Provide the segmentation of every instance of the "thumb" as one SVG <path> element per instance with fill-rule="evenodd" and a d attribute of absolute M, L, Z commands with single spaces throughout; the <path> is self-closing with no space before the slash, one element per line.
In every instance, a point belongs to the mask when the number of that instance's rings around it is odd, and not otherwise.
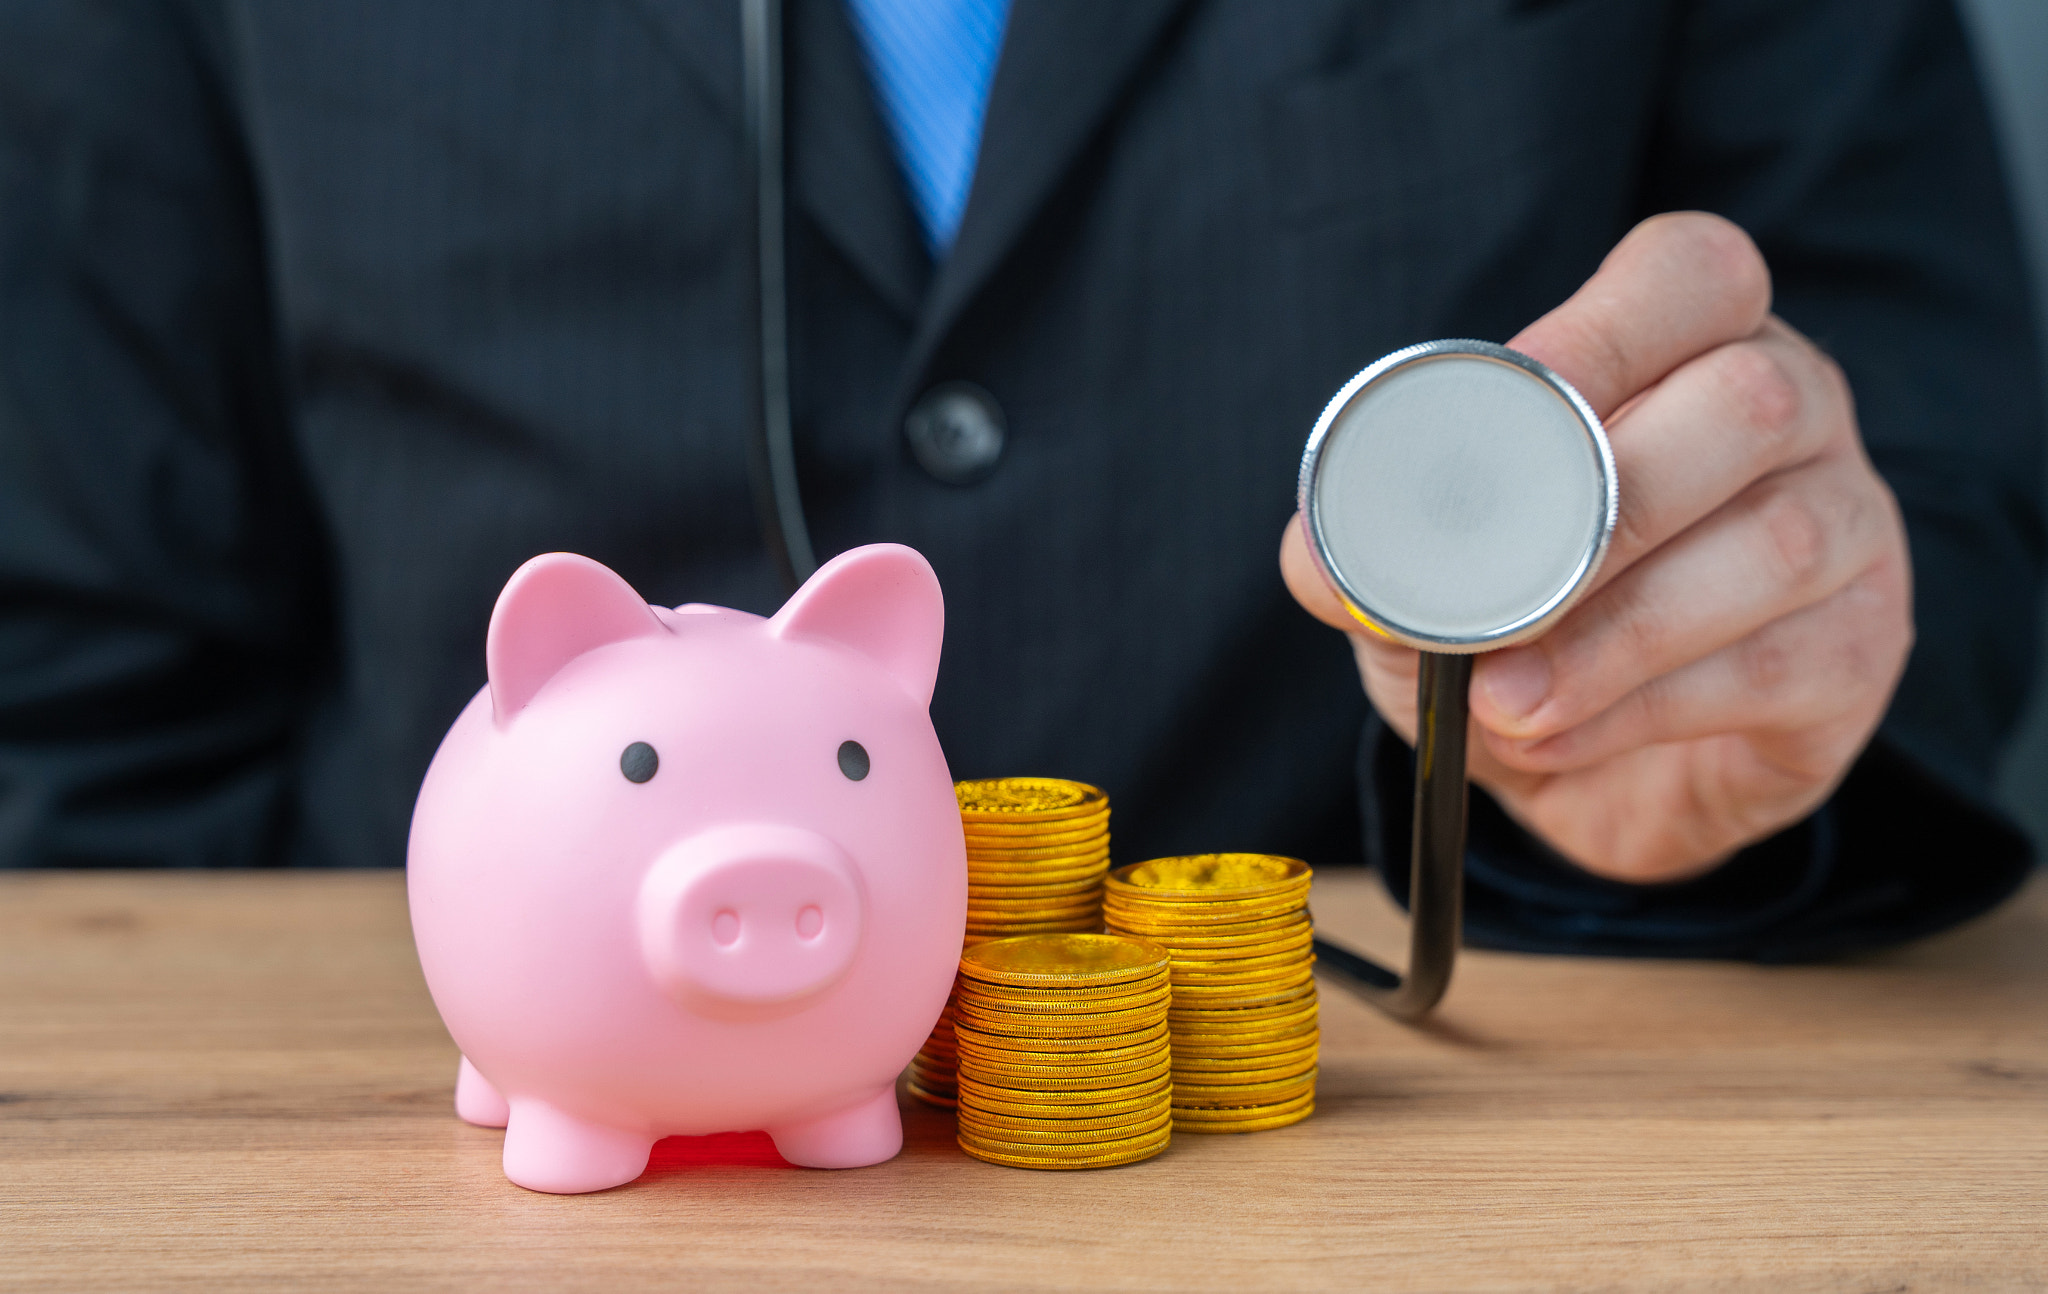
<path fill-rule="evenodd" d="M 1279 557 L 1283 578 L 1290 592 L 1301 606 L 1318 619 L 1334 628 L 1351 633 L 1359 633 L 1361 626 L 1346 608 L 1342 600 L 1316 565 L 1308 550 L 1301 517 L 1298 512 L 1292 517 L 1283 534 Z"/>

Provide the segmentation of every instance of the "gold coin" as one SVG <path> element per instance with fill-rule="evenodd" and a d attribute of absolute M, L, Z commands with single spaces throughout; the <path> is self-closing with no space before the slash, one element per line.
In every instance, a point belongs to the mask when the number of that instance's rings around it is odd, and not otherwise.
<path fill-rule="evenodd" d="M 1169 1057 L 1163 1052 L 1157 1056 L 1142 1060 L 1107 1064 L 1046 1066 L 966 1061 L 960 1068 L 956 1085 L 973 1081 L 987 1087 L 1048 1092 L 1098 1092 L 1137 1085 L 1170 1074 Z"/>
<path fill-rule="evenodd" d="M 1114 1087 L 1007 1087 L 999 1083 L 984 1083 L 970 1076 L 958 1078 L 958 1090 L 985 1106 L 1016 1106 L 1018 1114 L 1034 1110 L 1046 1118 L 1053 1118 L 1053 1112 L 1086 1112 L 1100 1106 L 1150 1099 L 1161 1093 L 1174 1096 L 1174 1076 L 1162 1070 L 1156 1075 L 1142 1077 L 1133 1083 L 1121 1083 L 1115 1079 L 1097 1079 L 1119 1084 Z"/>
<path fill-rule="evenodd" d="M 992 1102 L 970 1093 L 962 1093 L 960 1108 L 981 1123 L 998 1127 L 1010 1126 L 1028 1130 L 1054 1131 L 1062 1128 L 1113 1127 L 1139 1116 L 1149 1117 L 1157 1110 L 1170 1110 L 1170 1087 L 1140 1098 L 1065 1108 L 997 1101 Z"/>
<path fill-rule="evenodd" d="M 1298 901 L 1283 901 L 1257 904 L 1220 904 L 1188 905 L 1172 909 L 1135 903 L 1119 895 L 1105 883 L 1104 910 L 1118 924 L 1146 928 L 1148 933 L 1167 934 L 1182 931 L 1193 934 L 1214 933 L 1244 933 L 1268 923 L 1267 929 L 1284 925 L 1298 918 L 1307 909 Z"/>
<path fill-rule="evenodd" d="M 1171 1026 L 1173 1045 L 1177 1055 L 1184 1051 L 1193 1058 L 1211 1054 L 1233 1054 L 1230 1049 L 1240 1047 L 1283 1047 L 1296 1044 L 1309 1037 L 1319 1037 L 1318 1023 L 1312 1013 L 1307 1019 L 1289 1023 L 1282 1028 L 1273 1030 L 1258 1030 L 1246 1028 L 1233 1032 L 1214 1031 L 1197 1033 L 1185 1032 L 1178 1026 Z"/>
<path fill-rule="evenodd" d="M 1175 970 L 1171 978 L 1175 987 L 1211 987 L 1265 985 L 1283 981 L 1300 983 L 1304 971 L 1312 971 L 1313 960 L 1297 957 L 1270 965 L 1256 966 L 1240 971 Z"/>
<path fill-rule="evenodd" d="M 1155 1027 L 1098 1037 L 1042 1037 L 1014 1038 L 976 1033 L 972 1038 L 962 1038 L 959 1055 L 997 1063 L 1041 1065 L 1058 1064 L 1106 1063 L 1151 1053 L 1167 1045 L 1170 1032 L 1162 1019 Z"/>
<path fill-rule="evenodd" d="M 1154 940 L 1168 950 L 1176 968 L 1185 971 L 1224 972 L 1253 968 L 1259 964 L 1275 964 L 1284 959 L 1306 964 L 1315 956 L 1311 936 L 1260 944 L 1253 944 L 1231 949 L 1175 949 L 1164 939 Z"/>
<path fill-rule="evenodd" d="M 1099 933 L 1101 928 L 1099 910 L 1090 903 L 1083 912 L 1076 904 L 1076 915 L 1060 917 L 1033 917 L 1004 913 L 980 917 L 970 915 L 966 925 L 969 931 L 993 932 L 991 938 L 1012 938 L 1027 934 Z"/>
<path fill-rule="evenodd" d="M 1061 821 L 1017 823 L 963 817 L 963 841 L 970 855 L 986 850 L 1026 849 L 1064 844 L 1078 852 L 1104 845 L 1111 837 L 1108 811 L 1102 811 L 1091 815 Z"/>
<path fill-rule="evenodd" d="M 960 781 L 955 784 L 956 796 L 963 817 L 990 818 L 1010 822 L 1039 822 L 1069 819 L 1106 810 L 1108 799 L 1102 791 L 1088 784 L 1062 779 L 1023 777 Z"/>
<path fill-rule="evenodd" d="M 967 855 L 970 870 L 1031 868 L 1042 865 L 1053 867 L 1064 865 L 1104 864 L 1106 877 L 1110 842 L 1106 834 L 1098 833 L 1091 837 L 1073 841 L 1018 838 L 1019 843 L 1005 846 L 983 845 L 969 841 Z"/>
<path fill-rule="evenodd" d="M 1021 1001 L 975 995 L 967 1000 L 967 1009 L 980 1018 L 1015 1017 L 1017 1023 L 1053 1024 L 1069 1016 L 1102 1015 L 1117 1014 L 1170 1003 L 1171 984 L 1163 975 L 1156 987 L 1148 986 L 1141 992 L 1101 998 L 1051 998 L 1035 1001 Z"/>
<path fill-rule="evenodd" d="M 1159 935 L 1176 938 L 1261 934 L 1297 927 L 1302 920 L 1312 920 L 1312 914 L 1304 907 L 1281 907 L 1250 915 L 1236 909 L 1201 914 L 1184 919 L 1162 918 L 1149 911 L 1134 909 L 1118 900 L 1105 889 L 1104 907 L 1113 924 L 1148 937 Z"/>
<path fill-rule="evenodd" d="M 1171 961 L 1162 949 L 1146 941 L 1105 934 L 1069 934 L 1000 940 L 979 946 L 962 954 L 959 971 L 965 977 L 986 982 L 1026 987 L 1120 983 L 1139 979 L 1156 972 Z"/>
<path fill-rule="evenodd" d="M 1178 1107 L 1215 1107 L 1273 1103 L 1313 1090 L 1318 1070 L 1311 1068 L 1302 1074 L 1264 1082 L 1236 1084 L 1188 1084 L 1176 1078 L 1174 1085 L 1174 1104 Z"/>
<path fill-rule="evenodd" d="M 1164 1145 L 1171 1132 L 1169 1119 L 1165 1124 L 1135 1135 L 1076 1144 L 1042 1144 L 970 1133 L 963 1130 L 959 1137 L 961 1144 L 999 1153 L 1020 1156 L 1041 1156 L 1054 1159 L 1087 1159 L 1110 1155 L 1152 1144 Z"/>
<path fill-rule="evenodd" d="M 956 1071 L 1006 1079 L 1066 1078 L 1097 1079 L 1113 1078 L 1120 1084 L 1136 1081 L 1136 1076 L 1170 1064 L 1170 1050 L 1164 1038 L 1143 1047 L 1100 1053 L 983 1052 L 977 1049 L 965 1053 Z"/>
<path fill-rule="evenodd" d="M 1226 956 L 1241 948 L 1301 938 L 1313 939 L 1313 922 L 1304 911 L 1271 930 L 1261 930 L 1243 934 L 1213 935 L 1193 933 L 1182 928 L 1161 936 L 1145 936 L 1179 951 L 1198 956 Z"/>
<path fill-rule="evenodd" d="M 1225 1012 L 1169 1014 L 1169 1024 L 1176 1046 L 1185 1045 L 1199 1047 L 1205 1045 L 1249 1043 L 1293 1036 L 1316 1029 L 1318 1025 L 1318 1004 L 1312 1001 L 1304 1005 L 1287 1003 L 1287 1013 L 1251 1019 L 1221 1019 Z"/>
<path fill-rule="evenodd" d="M 1177 1110 L 1173 1125 L 1175 1131 L 1203 1134 L 1217 1134 L 1261 1131 L 1290 1125 L 1304 1120 L 1314 1113 L 1314 1101 L 1312 1096 L 1290 1104 L 1280 1113 L 1224 1120 L 1188 1119 Z"/>
<path fill-rule="evenodd" d="M 1305 925 L 1297 931 L 1287 932 L 1275 937 L 1254 940 L 1227 946 L 1189 945 L 1170 937 L 1155 937 L 1153 941 L 1166 948 L 1177 964 L 1192 965 L 1238 962 L 1256 958 L 1305 953 L 1313 949 L 1314 929 Z"/>
<path fill-rule="evenodd" d="M 1101 924 L 1098 918 L 1082 917 L 1069 920 L 1036 922 L 1008 921 L 981 924 L 973 922 L 966 927 L 965 935 L 971 938 L 971 942 L 964 943 L 963 948 L 979 946 L 986 943 L 1031 934 L 1082 934 L 1099 933 Z"/>
<path fill-rule="evenodd" d="M 1312 974 L 1308 982 L 1293 989 L 1286 998 L 1270 1002 L 1247 1004 L 1224 1002 L 1198 1002 L 1178 997 L 1169 1009 L 1169 1018 L 1178 1025 L 1184 1023 L 1197 1032 L 1205 1030 L 1212 1024 L 1231 1025 L 1289 1015 L 1314 1008 L 1317 1001 L 1314 980 Z"/>
<path fill-rule="evenodd" d="M 987 884 L 973 879 L 970 884 L 969 907 L 1018 903 L 1022 901 L 1059 904 L 1087 902 L 1099 908 L 1102 890 L 1098 880 L 1091 877 L 1081 877 L 1058 881 L 1044 881 L 1033 879 Z"/>
<path fill-rule="evenodd" d="M 962 1018 L 973 1027 L 994 1035 L 1016 1039 L 1040 1037 L 1068 1037 L 1075 1038 L 1117 1036 L 1165 1024 L 1165 995 L 1156 1000 L 1124 1011 L 1062 1015 L 1046 1014 L 1033 1015 L 972 1012 Z"/>
<path fill-rule="evenodd" d="M 981 900 L 1052 899 L 1087 897 L 1099 905 L 1101 890 L 1100 881 L 1087 877 L 1077 879 L 1050 881 L 1021 881 L 1017 883 L 995 883 L 983 884 L 971 881 L 967 889 L 971 906 Z"/>
<path fill-rule="evenodd" d="M 1234 974 L 1288 965 L 1309 965 L 1314 963 L 1315 954 L 1305 939 L 1299 946 L 1251 955 L 1226 958 L 1191 957 L 1173 953 L 1173 969 L 1176 973 L 1197 975 Z"/>
<path fill-rule="evenodd" d="M 939 1108 L 957 1108 L 957 1096 L 950 1094 L 943 1094 L 924 1089 L 916 1081 L 908 1081 L 905 1089 L 916 1099 L 926 1104 Z"/>
<path fill-rule="evenodd" d="M 1004 867 L 981 868 L 970 865 L 968 876 L 970 891 L 1005 891 L 1050 889 L 1086 890 L 1100 895 L 1103 886 L 1104 866 L 1101 862 L 1069 864 L 1064 862 L 1042 868 Z"/>
<path fill-rule="evenodd" d="M 1176 1088 L 1196 1088 L 1229 1085 L 1239 1086 L 1275 1082 L 1293 1078 L 1317 1067 L 1316 1051 L 1312 1050 L 1305 1054 L 1290 1058 L 1283 1062 L 1235 1070 L 1188 1069 L 1177 1062 L 1171 1070 Z"/>
<path fill-rule="evenodd" d="M 969 878 L 979 884 L 986 877 L 1032 877 L 1087 872 L 1093 874 L 1105 882 L 1111 866 L 1108 842 L 1105 838 L 1074 845 L 1059 845 L 1043 853 L 1017 854 L 1001 851 L 979 851 L 970 849 L 967 855 Z"/>
<path fill-rule="evenodd" d="M 1167 1099 L 1153 1098 L 1147 1102 L 1133 1104 L 1133 1108 L 1117 1114 L 1092 1118 L 1034 1118 L 986 1113 L 961 1100 L 957 1127 L 989 1138 L 1002 1138 L 1009 1134 L 1026 1134 L 1013 1139 L 1084 1141 L 1091 1139 L 1100 1140 L 1157 1128 L 1172 1121 L 1172 1109 Z"/>
<path fill-rule="evenodd" d="M 1144 1041 L 1165 1039 L 1170 1031 L 1163 1006 L 1152 1006 L 1124 1027 L 1107 1034 L 1076 1034 L 1064 1036 L 1047 1036 L 1041 1028 L 1028 1033 L 1012 1034 L 999 1029 L 985 1028 L 965 1020 L 956 1025 L 956 1045 L 961 1048 L 1066 1051 L 1088 1051 L 1109 1044 L 1126 1047 Z"/>
<path fill-rule="evenodd" d="M 958 1132 L 971 1136 L 984 1145 L 1061 1146 L 1097 1145 L 1122 1141 L 1159 1132 L 1172 1124 L 1171 1106 L 1162 1102 L 1157 1111 L 1105 1127 L 1040 1131 L 986 1123 L 963 1113 L 957 1120 Z"/>
<path fill-rule="evenodd" d="M 1306 906 L 1310 891 L 1305 884 L 1275 891 L 1218 893 L 1202 897 L 1161 894 L 1128 885 L 1128 877 L 1138 864 L 1112 868 L 1104 880 L 1116 902 L 1135 911 L 1153 913 L 1164 917 L 1199 921 L 1207 918 L 1224 919 L 1222 914 L 1263 909 L 1296 910 Z"/>
<path fill-rule="evenodd" d="M 1151 976 L 1118 984 L 1095 986 L 1023 987 L 995 985 L 973 980 L 964 981 L 973 1000 L 988 1008 L 1014 1011 L 1037 1010 L 1059 1011 L 1113 1009 L 1113 1005 L 1096 1006 L 1092 1003 L 1113 1004 L 1122 1000 L 1145 997 L 1169 986 L 1168 968 L 1162 967 Z"/>
<path fill-rule="evenodd" d="M 1206 985 L 1262 982 L 1294 975 L 1304 968 L 1313 968 L 1314 958 L 1305 949 L 1296 952 L 1269 959 L 1245 959 L 1245 963 L 1210 963 L 1176 964 L 1170 978 L 1175 985 L 1189 984 Z"/>
<path fill-rule="evenodd" d="M 1106 985 L 1075 984 L 1071 985 L 1050 984 L 1035 986 L 998 985 L 964 977 L 955 998 L 987 1010 L 1036 1010 L 1043 1004 L 1046 1009 L 1087 1011 L 1112 1008 L 1114 1002 L 1122 999 L 1139 1000 L 1168 990 L 1170 986 L 1170 966 L 1164 965 L 1142 977 Z M 1111 1002 L 1112 1007 L 1077 1005 L 1093 1001 Z"/>
<path fill-rule="evenodd" d="M 1120 1042 L 1120 1036 L 1096 1039 L 1028 1039 L 1006 1040 L 1008 1045 L 984 1046 L 974 1043 L 963 1043 L 957 1068 L 965 1066 L 1038 1069 L 1142 1065 L 1166 1054 L 1171 1036 L 1163 1029 L 1147 1031 L 1143 1040 L 1122 1046 L 1104 1046 L 1100 1044 Z"/>
<path fill-rule="evenodd" d="M 1029 921 L 1058 921 L 1102 911 L 1102 903 L 1092 895 L 1066 895 L 1057 899 L 971 899 L 967 905 L 967 920 L 972 921 L 1007 921 L 1012 917 L 1023 917 Z"/>
<path fill-rule="evenodd" d="M 1099 853 L 1093 856 L 1082 854 L 1055 856 L 1040 860 L 995 860 L 979 861 L 969 857 L 968 878 L 970 884 L 1008 886 L 1062 882 L 1077 884 L 1085 883 L 1099 886 L 1105 883 L 1108 867 L 1106 855 Z"/>
<path fill-rule="evenodd" d="M 1192 1043 L 1176 1030 L 1172 1036 L 1174 1061 L 1204 1059 L 1228 1059 L 1283 1054 L 1298 1047 L 1319 1045 L 1320 1030 L 1312 1026 L 1275 1039 L 1224 1043 Z"/>
<path fill-rule="evenodd" d="M 1036 1016 L 1102 1013 L 1140 1008 L 1162 1001 L 1171 1006 L 1171 985 L 1168 975 L 1161 974 L 1154 978 L 1135 982 L 1135 990 L 1114 995 L 1093 997 L 1072 996 L 1053 990 L 1039 990 L 1042 996 L 1034 1001 L 974 993 L 962 993 L 961 998 L 968 1008 L 985 1013 L 992 1012 Z"/>
<path fill-rule="evenodd" d="M 1312 877 L 1311 869 L 1301 860 L 1279 856 L 1242 853 L 1220 853 L 1159 858 L 1116 869 L 1112 884 L 1151 896 L 1207 901 L 1218 898 L 1307 891 Z"/>
<path fill-rule="evenodd" d="M 1029 926 L 1050 923 L 1097 922 L 1093 914 L 1098 911 L 1092 903 L 1070 904 L 1059 906 L 1027 904 L 1011 908 L 971 907 L 967 913 L 968 925 L 979 927 L 1007 926 L 1013 922 Z"/>
<path fill-rule="evenodd" d="M 1175 1120 L 1190 1123 L 1225 1123 L 1242 1120 L 1264 1118 L 1285 1113 L 1311 1105 L 1314 1100 L 1314 1092 L 1307 1092 L 1279 1101 L 1260 1104 L 1213 1107 L 1175 1107 Z"/>
<path fill-rule="evenodd" d="M 1226 1003 L 1249 1005 L 1255 1002 L 1277 1001 L 1298 994 L 1303 987 L 1313 983 L 1312 968 L 1303 967 L 1278 978 L 1254 980 L 1246 983 L 1230 982 L 1213 982 L 1176 980 L 1174 987 L 1176 1006 L 1220 1005 Z"/>
<path fill-rule="evenodd" d="M 1115 1167 L 1139 1162 L 1156 1156 L 1170 1145 L 1170 1135 L 1154 1142 L 1096 1157 L 1054 1158 L 1024 1155 L 1014 1155 L 961 1142 L 961 1149 L 972 1157 L 994 1165 L 1042 1170 L 1077 1170 Z"/>
<path fill-rule="evenodd" d="M 1305 1058 L 1313 1059 L 1319 1050 L 1319 1037 L 1311 1035 L 1305 1039 L 1287 1040 L 1286 1049 L 1243 1055 L 1205 1056 L 1184 1054 L 1177 1044 L 1172 1054 L 1176 1072 L 1184 1070 L 1192 1074 L 1200 1071 L 1229 1072 L 1286 1064 Z"/>

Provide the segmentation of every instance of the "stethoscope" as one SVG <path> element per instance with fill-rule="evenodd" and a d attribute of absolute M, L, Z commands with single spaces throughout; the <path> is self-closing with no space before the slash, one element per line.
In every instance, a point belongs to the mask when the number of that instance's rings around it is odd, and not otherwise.
<path fill-rule="evenodd" d="M 1334 941 L 1315 939 L 1320 964 L 1352 990 L 1395 1018 L 1418 1021 L 1446 991 L 1460 946 L 1467 811 L 1466 745 L 1469 689 L 1476 654 L 1532 639 L 1558 620 L 1586 592 L 1605 554 L 1618 514 L 1618 486 L 1613 457 L 1599 416 L 1563 378 L 1532 358 L 1489 342 L 1451 339 L 1406 348 L 1378 361 L 1347 382 L 1323 410 L 1304 449 L 1296 497 L 1311 555 L 1364 630 L 1419 651 L 1408 968 L 1399 974 Z M 745 92 L 745 157 L 754 198 L 756 368 L 749 450 L 752 491 L 766 546 L 791 591 L 817 568 L 795 471 L 791 421 L 781 0 L 740 0 Z"/>

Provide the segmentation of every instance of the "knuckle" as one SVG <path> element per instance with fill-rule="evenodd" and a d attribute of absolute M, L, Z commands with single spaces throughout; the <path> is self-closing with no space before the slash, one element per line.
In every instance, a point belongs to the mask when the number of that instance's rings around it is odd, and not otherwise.
<path fill-rule="evenodd" d="M 1827 565 L 1829 536 L 1826 520 L 1811 498 L 1804 492 L 1792 489 L 1778 489 L 1770 492 L 1760 505 L 1758 518 L 1765 540 L 1768 559 L 1779 576 L 1792 587 L 1803 587 L 1819 578 Z"/>
<path fill-rule="evenodd" d="M 1753 636 L 1742 645 L 1736 656 L 1737 675 L 1740 685 L 1751 694 L 1774 695 L 1784 690 L 1794 676 L 1799 654 L 1793 645 L 1784 641 L 1780 635 L 1766 633 Z"/>
<path fill-rule="evenodd" d="M 1739 342 L 1722 348 L 1715 359 L 1719 375 L 1744 428 L 1760 439 L 1779 445 L 1792 439 L 1800 424 L 1804 406 L 1801 388 L 1780 357 L 1768 346 Z"/>

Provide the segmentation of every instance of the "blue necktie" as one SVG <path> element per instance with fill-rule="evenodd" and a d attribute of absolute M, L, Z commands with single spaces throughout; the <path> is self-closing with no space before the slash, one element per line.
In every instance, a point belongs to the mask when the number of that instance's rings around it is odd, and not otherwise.
<path fill-rule="evenodd" d="M 1001 45 L 1009 0 L 846 0 L 854 19 L 929 247 L 937 257 L 951 247 L 965 207 L 975 167 L 989 89 Z"/>

